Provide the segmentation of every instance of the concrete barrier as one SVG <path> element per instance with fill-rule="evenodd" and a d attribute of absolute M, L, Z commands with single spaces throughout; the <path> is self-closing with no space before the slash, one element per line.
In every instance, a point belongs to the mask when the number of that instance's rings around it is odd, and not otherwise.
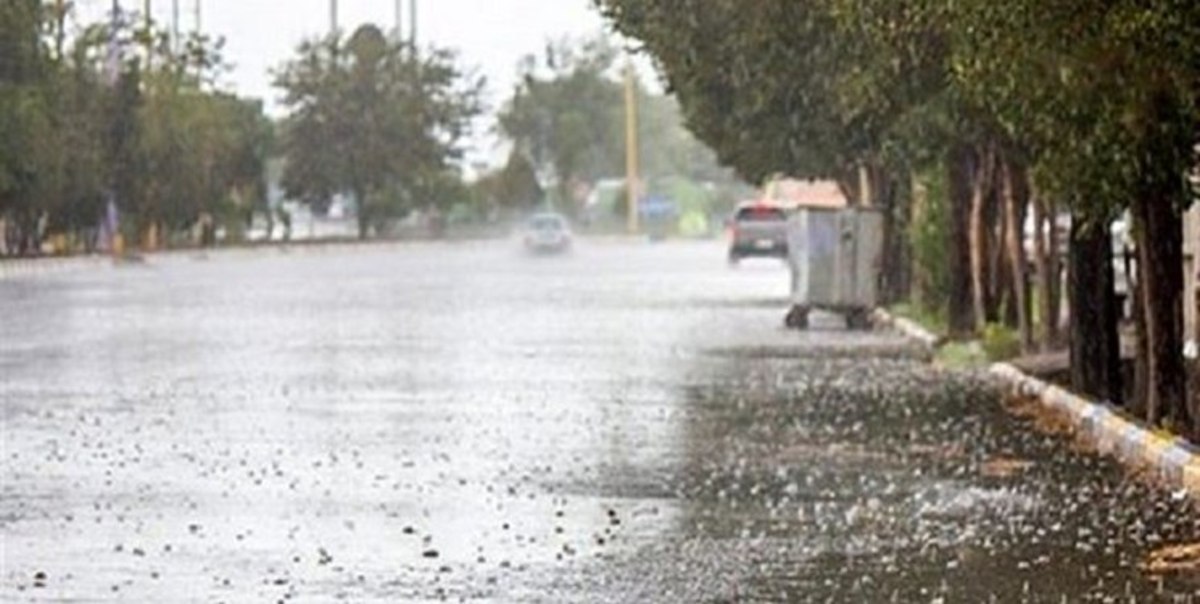
<path fill-rule="evenodd" d="M 1186 441 L 1156 433 L 1122 415 L 1121 411 L 1105 404 L 1087 400 L 1063 389 L 1028 376 L 1010 364 L 1002 363 L 991 366 L 990 372 L 1009 388 L 1010 394 L 1036 400 L 1048 408 L 1058 412 L 1070 422 L 1079 434 L 1095 444 L 1101 454 L 1112 456 L 1127 466 L 1146 470 L 1172 488 L 1181 489 L 1194 499 L 1200 500 L 1200 451 Z"/>

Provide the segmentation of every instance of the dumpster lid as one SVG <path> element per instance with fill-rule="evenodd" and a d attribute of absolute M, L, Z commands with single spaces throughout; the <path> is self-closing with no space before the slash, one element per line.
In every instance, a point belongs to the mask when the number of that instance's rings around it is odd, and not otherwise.
<path fill-rule="evenodd" d="M 848 207 L 849 201 L 837 182 L 828 180 L 812 180 L 783 179 L 772 182 L 768 189 L 768 195 L 782 205 L 792 208 L 821 208 L 836 209 Z"/>

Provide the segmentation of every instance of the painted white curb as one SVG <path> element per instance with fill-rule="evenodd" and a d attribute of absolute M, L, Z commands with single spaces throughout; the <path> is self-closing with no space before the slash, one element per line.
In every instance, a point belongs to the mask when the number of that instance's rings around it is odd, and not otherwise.
<path fill-rule="evenodd" d="M 878 325 L 894 329 L 902 334 L 931 348 L 937 348 L 941 343 L 943 339 L 915 322 L 903 317 L 896 317 L 886 310 L 877 307 L 872 314 L 872 320 Z"/>
<path fill-rule="evenodd" d="M 1010 364 L 1000 363 L 992 366 L 990 372 L 1009 386 L 1011 394 L 1035 399 L 1048 408 L 1061 412 L 1081 434 L 1095 443 L 1100 453 L 1112 456 L 1127 465 L 1148 469 L 1173 488 L 1184 489 L 1193 499 L 1200 499 L 1200 452 L 1181 439 L 1165 437 L 1152 432 L 1122 416 L 1118 411 L 1106 405 L 1089 401 L 1058 387 L 1029 376 Z"/>

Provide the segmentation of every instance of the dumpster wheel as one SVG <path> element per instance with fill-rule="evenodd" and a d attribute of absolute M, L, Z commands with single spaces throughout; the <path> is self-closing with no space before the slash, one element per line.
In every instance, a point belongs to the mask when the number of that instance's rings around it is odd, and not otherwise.
<path fill-rule="evenodd" d="M 810 310 L 807 306 L 793 305 L 785 317 L 785 325 L 788 329 L 803 330 L 809 328 L 809 314 Z"/>
<path fill-rule="evenodd" d="M 862 308 L 856 308 L 848 311 L 845 316 L 847 329 L 851 330 L 860 331 L 870 330 L 872 326 L 871 324 L 869 310 Z"/>

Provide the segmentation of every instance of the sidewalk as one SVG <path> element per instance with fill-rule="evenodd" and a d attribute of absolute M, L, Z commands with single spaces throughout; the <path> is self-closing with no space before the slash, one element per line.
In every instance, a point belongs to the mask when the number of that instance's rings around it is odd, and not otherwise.
<path fill-rule="evenodd" d="M 1029 372 L 1052 372 L 1063 369 L 1063 355 L 1043 355 L 1011 363 L 995 363 L 989 369 L 989 373 L 1003 385 L 1011 399 L 1032 401 L 1069 426 L 1073 434 L 1093 445 L 1100 454 L 1114 458 L 1132 470 L 1145 472 L 1168 487 L 1200 502 L 1200 449 L 1181 438 L 1154 432 L 1110 405 L 1085 399 L 1033 376 Z M 917 323 L 880 309 L 876 311 L 877 324 L 894 329 L 915 340 L 935 348 L 942 339 Z"/>

